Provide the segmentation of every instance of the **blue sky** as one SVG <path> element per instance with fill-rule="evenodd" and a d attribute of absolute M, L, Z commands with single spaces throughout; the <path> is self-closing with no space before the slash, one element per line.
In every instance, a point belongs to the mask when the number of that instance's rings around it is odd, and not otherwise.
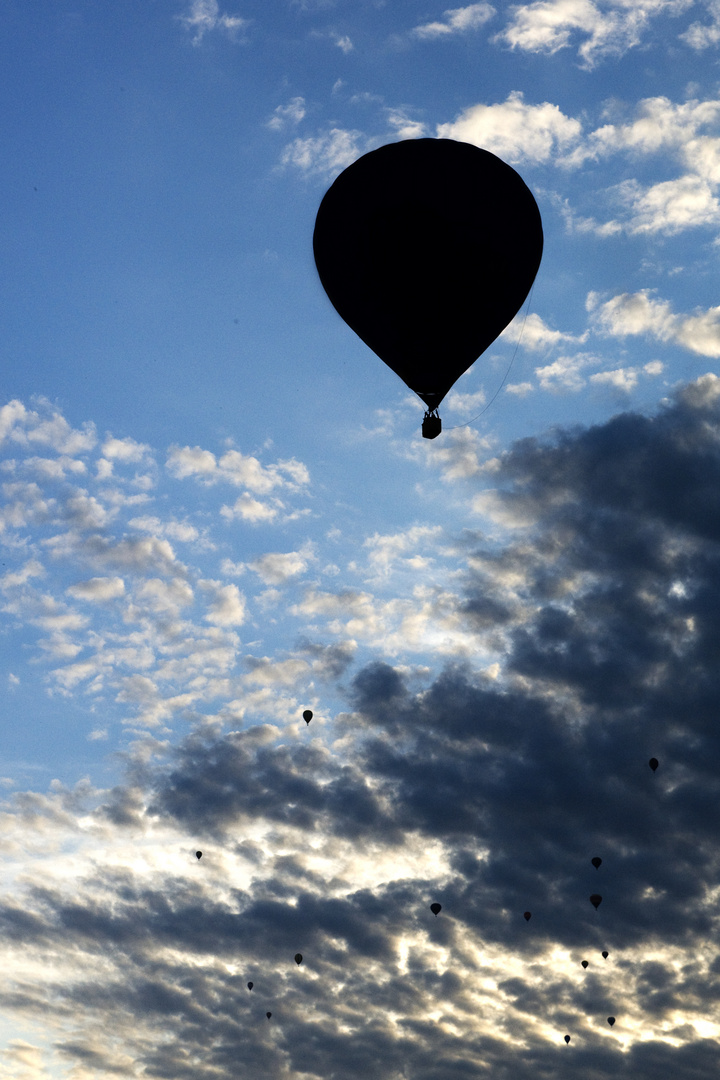
<path fill-rule="evenodd" d="M 334 2 L 7 3 L 0 14 L 3 66 L 0 387 L 3 873 L 1 903 L 0 1080 L 180 1079 L 367 1080 L 563 1077 L 701 1080 L 718 1074 L 718 630 L 720 491 L 720 250 L 720 8 L 709 0 L 543 0 L 519 5 Z M 544 260 L 525 308 L 444 400 L 442 436 L 421 440 L 422 404 L 341 321 L 322 290 L 311 255 L 315 213 L 330 182 L 359 155 L 393 140 L 450 137 L 489 149 L 517 168 L 539 202 L 545 236 Z"/>

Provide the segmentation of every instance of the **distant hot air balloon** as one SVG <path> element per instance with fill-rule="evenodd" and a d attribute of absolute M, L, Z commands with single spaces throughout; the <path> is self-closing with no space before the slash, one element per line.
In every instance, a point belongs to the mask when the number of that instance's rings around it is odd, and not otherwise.
<path fill-rule="evenodd" d="M 254 983 L 251 981 L 247 983 L 248 990 L 249 988 L 250 992 L 253 988 Z"/>
<path fill-rule="evenodd" d="M 657 770 L 659 762 L 657 758 L 653 757 L 649 760 L 649 765 L 653 772 Z"/>
<path fill-rule="evenodd" d="M 531 917 L 531 912 L 527 911 L 525 912 L 524 913 L 524 917 L 526 921 L 529 921 Z"/>
<path fill-rule="evenodd" d="M 602 863 L 602 859 L 601 858 L 596 856 L 591 859 L 592 864 L 596 869 L 600 869 L 599 868 Z"/>
<path fill-rule="evenodd" d="M 589 898 L 595 909 L 597 910 L 599 906 L 602 901 L 602 896 L 598 894 L 592 894 Z"/>
<path fill-rule="evenodd" d="M 571 1038 L 569 1035 L 565 1035 L 564 1038 L 564 1040 L 568 1045 L 571 1040 Z"/>
<path fill-rule="evenodd" d="M 196 856 L 199 861 L 202 857 L 202 851 L 196 851 Z"/>
<path fill-rule="evenodd" d="M 442 905 L 436 902 L 430 905 L 430 909 L 436 917 L 442 909 Z"/>
<path fill-rule="evenodd" d="M 535 199 L 516 171 L 493 154 L 468 143 L 445 139 L 422 138 L 398 141 L 368 152 L 346 168 L 326 192 L 317 214 L 313 240 L 316 268 L 330 301 L 349 326 L 427 405 L 422 435 L 433 439 L 442 429 L 437 407 L 456 381 L 490 345 L 521 308 L 539 268 L 543 245 L 542 224 Z"/>
<path fill-rule="evenodd" d="M 586 960 L 584 960 L 580 962 L 582 966 L 585 970 L 588 966 L 588 961 Z"/>
<path fill-rule="evenodd" d="M 294 957 L 296 964 L 300 965 L 302 962 L 303 958 L 302 954 L 298 953 Z"/>
<path fill-rule="evenodd" d="M 313 717 L 313 712 L 310 710 L 305 710 L 302 715 L 302 716 L 308 726 Z"/>
<path fill-rule="evenodd" d="M 601 955 L 602 955 L 604 959 L 608 959 L 607 958 L 609 954 L 607 951 L 603 951 Z"/>
<path fill-rule="evenodd" d="M 266 1016 L 268 1020 L 271 1018 L 272 1014 L 271 1012 L 266 1012 Z"/>
<path fill-rule="evenodd" d="M 606 1018 L 608 1023 L 611 1027 L 613 1026 L 615 1022 L 615 1018 L 611 1016 L 611 1017 Z"/>

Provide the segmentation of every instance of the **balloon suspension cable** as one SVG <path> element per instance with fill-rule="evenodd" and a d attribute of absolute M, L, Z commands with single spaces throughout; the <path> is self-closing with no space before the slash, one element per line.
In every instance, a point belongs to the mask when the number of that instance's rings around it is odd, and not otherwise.
<path fill-rule="evenodd" d="M 520 333 L 517 339 L 514 351 L 503 379 L 500 385 L 491 399 L 477 415 L 464 423 L 456 425 L 446 430 L 450 431 L 471 425 L 484 414 L 491 406 L 503 388 L 507 380 L 514 363 L 523 335 L 530 308 L 535 282 L 533 281 L 528 297 Z"/>

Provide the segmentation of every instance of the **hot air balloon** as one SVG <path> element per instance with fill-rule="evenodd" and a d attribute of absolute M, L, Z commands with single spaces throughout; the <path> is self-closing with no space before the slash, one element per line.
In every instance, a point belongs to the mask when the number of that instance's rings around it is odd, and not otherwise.
<path fill-rule="evenodd" d="M 302 954 L 298 953 L 294 957 L 296 964 L 300 965 L 302 962 L 303 958 Z"/>
<path fill-rule="evenodd" d="M 606 1018 L 608 1023 L 611 1027 L 613 1026 L 615 1022 L 615 1018 L 611 1016 L 611 1017 Z"/>
<path fill-rule="evenodd" d="M 305 710 L 302 715 L 302 716 L 308 726 L 313 717 L 313 712 L 310 710 Z"/>
<path fill-rule="evenodd" d="M 607 951 L 603 951 L 601 955 L 602 955 L 604 959 L 608 959 L 607 958 L 609 954 Z"/>
<path fill-rule="evenodd" d="M 202 857 L 202 851 L 196 851 L 196 856 L 199 861 Z"/>
<path fill-rule="evenodd" d="M 602 901 L 602 897 L 598 894 L 592 894 L 589 898 L 595 909 L 597 910 L 599 906 Z"/>
<path fill-rule="evenodd" d="M 247 983 L 248 990 L 249 988 L 250 992 L 253 988 L 254 983 L 251 981 Z"/>
<path fill-rule="evenodd" d="M 599 869 L 599 868 L 602 863 L 602 859 L 599 857 L 593 857 L 591 860 L 592 865 L 597 869 Z"/>
<path fill-rule="evenodd" d="M 517 172 L 493 154 L 468 143 L 426 138 L 395 142 L 369 152 L 344 169 L 327 191 L 318 210 L 313 239 L 315 262 L 322 285 L 334 307 L 349 326 L 427 405 L 422 435 L 435 438 L 442 430 L 437 408 L 455 382 L 491 344 L 521 308 L 539 268 L 543 245 L 541 218 L 535 199 Z"/>
<path fill-rule="evenodd" d="M 529 921 L 531 917 L 531 912 L 527 911 L 525 912 L 524 913 L 524 917 L 526 921 Z"/>
<path fill-rule="evenodd" d="M 580 962 L 582 966 L 585 970 L 588 966 L 588 961 L 586 960 L 584 960 Z"/>
<path fill-rule="evenodd" d="M 430 909 L 436 917 L 442 909 L 442 905 L 436 902 L 430 905 Z"/>
<path fill-rule="evenodd" d="M 565 1035 L 564 1037 L 564 1041 L 565 1041 L 568 1045 L 571 1039 L 572 1038 L 568 1035 Z"/>
<path fill-rule="evenodd" d="M 268 1020 L 271 1018 L 272 1014 L 271 1012 L 266 1012 L 266 1016 Z"/>
<path fill-rule="evenodd" d="M 653 772 L 657 770 L 659 762 L 657 758 L 653 757 L 649 760 L 649 765 Z"/>

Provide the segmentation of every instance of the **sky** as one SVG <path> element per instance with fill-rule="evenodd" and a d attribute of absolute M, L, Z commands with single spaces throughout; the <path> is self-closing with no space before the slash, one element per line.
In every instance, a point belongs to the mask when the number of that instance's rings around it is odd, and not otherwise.
<path fill-rule="evenodd" d="M 716 0 L 555 0 L 456 7 L 380 0 L 6 0 L 0 11 L 2 187 L 0 294 L 1 673 L 0 1080 L 699 1080 L 720 1070 L 720 463 L 720 6 Z M 526 305 L 442 402 L 443 433 L 432 443 L 419 435 L 424 405 L 341 320 L 323 291 L 311 255 L 315 214 L 328 185 L 360 155 L 390 142 L 421 137 L 458 139 L 488 149 L 516 168 L 538 201 L 545 237 L 544 258 Z"/>

